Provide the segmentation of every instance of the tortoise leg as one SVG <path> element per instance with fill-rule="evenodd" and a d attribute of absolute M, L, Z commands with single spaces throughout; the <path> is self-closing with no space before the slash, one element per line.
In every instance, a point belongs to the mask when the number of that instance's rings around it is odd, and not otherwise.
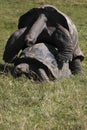
<path fill-rule="evenodd" d="M 25 44 L 23 40 L 24 38 L 24 33 L 26 29 L 26 27 L 21 29 L 20 29 L 13 33 L 8 40 L 6 45 L 5 48 L 3 56 L 3 60 L 6 62 L 10 63 L 14 63 L 14 58 L 15 60 L 16 56 L 21 49 L 23 49 L 24 45 Z"/>
<path fill-rule="evenodd" d="M 58 49 L 59 54 L 58 52 L 58 59 L 57 57 L 58 61 L 60 61 L 67 62 L 68 60 L 68 62 L 72 60 L 73 53 L 72 55 L 73 51 L 72 42 L 71 37 L 68 31 L 69 30 L 67 30 L 63 27 L 60 25 L 58 25 L 58 26 L 55 32 L 54 32 L 52 37 L 54 38 L 55 43 L 54 43 Z"/>
<path fill-rule="evenodd" d="M 69 67 L 73 75 L 74 73 L 74 75 L 77 74 L 82 73 L 82 67 L 81 60 L 79 59 L 74 59 L 73 61 L 69 63 Z"/>
<path fill-rule="evenodd" d="M 42 82 L 43 81 L 49 82 L 49 79 L 44 69 L 40 68 L 38 70 L 38 74 Z"/>
<path fill-rule="evenodd" d="M 46 28 L 46 23 L 47 19 L 45 15 L 43 14 L 42 13 L 33 25 L 30 30 L 28 30 L 27 34 L 25 38 L 25 39 L 27 46 L 29 46 L 33 45 L 36 41 L 41 32 Z"/>

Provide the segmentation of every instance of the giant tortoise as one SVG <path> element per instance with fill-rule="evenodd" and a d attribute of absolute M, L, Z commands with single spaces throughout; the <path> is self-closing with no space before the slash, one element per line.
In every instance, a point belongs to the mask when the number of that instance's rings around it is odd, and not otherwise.
<path fill-rule="evenodd" d="M 4 61 L 10 63 L 14 63 L 16 60 L 16 58 L 20 50 L 24 50 L 25 48 L 33 46 L 34 44 L 41 43 L 46 43 L 53 46 L 55 48 L 57 48 L 57 52 L 56 59 L 61 62 L 69 62 L 69 66 L 73 74 L 78 73 L 82 71 L 81 62 L 84 58 L 83 54 L 79 46 L 78 37 L 78 33 L 76 27 L 70 18 L 66 15 L 57 9 L 53 6 L 49 5 L 45 5 L 37 8 L 34 8 L 30 10 L 19 18 L 18 29 L 15 33 L 14 32 L 8 40 L 5 49 L 3 57 Z"/>
<path fill-rule="evenodd" d="M 69 64 L 67 63 L 57 62 L 56 57 L 55 59 L 57 52 L 56 48 L 55 48 L 51 45 L 42 43 L 38 44 L 40 43 L 33 45 L 32 47 L 28 47 L 23 50 L 20 54 L 18 59 L 16 60 L 15 65 L 14 73 L 17 75 L 19 75 L 24 74 L 30 78 L 35 79 L 33 80 L 46 81 L 53 80 L 57 79 L 58 80 L 64 77 L 68 77 L 71 76 L 71 72 L 69 68 Z"/>

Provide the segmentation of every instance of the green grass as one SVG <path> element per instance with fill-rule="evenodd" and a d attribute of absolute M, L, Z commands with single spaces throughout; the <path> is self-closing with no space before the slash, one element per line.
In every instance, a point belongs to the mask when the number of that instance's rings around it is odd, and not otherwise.
<path fill-rule="evenodd" d="M 87 40 L 87 0 L 37 0 L 0 0 L 0 130 L 87 130 L 87 44 L 86 46 Z M 3 53 L 6 42 L 10 35 L 17 29 L 17 25 L 19 17 L 24 13 L 33 7 L 36 7 L 46 3 L 54 5 L 59 9 L 65 13 L 73 20 L 77 27 L 79 35 L 80 46 L 85 56 L 85 58 L 83 62 L 82 63 L 83 69 L 83 73 L 82 75 L 78 75 L 74 77 L 62 79 L 63 80 L 46 83 L 36 83 L 33 81 L 28 80 L 25 76 L 19 77 L 21 78 L 14 79 L 10 73 L 11 72 L 5 73 L 3 73 L 3 68 L 4 62 L 2 58 Z"/>

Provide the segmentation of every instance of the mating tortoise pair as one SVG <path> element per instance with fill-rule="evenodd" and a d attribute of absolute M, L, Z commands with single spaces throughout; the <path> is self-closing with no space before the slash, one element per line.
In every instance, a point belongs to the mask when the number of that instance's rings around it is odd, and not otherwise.
<path fill-rule="evenodd" d="M 15 67 L 15 73 L 19 75 L 23 73 L 27 75 L 30 78 L 38 79 L 41 80 L 48 81 L 51 79 L 59 79 L 65 76 L 69 76 L 73 74 L 81 73 L 82 69 L 81 62 L 84 58 L 83 53 L 82 53 L 78 43 L 78 35 L 76 27 L 69 17 L 55 8 L 54 6 L 46 5 L 38 8 L 34 8 L 30 10 L 26 13 L 20 17 L 18 25 L 18 30 L 11 35 L 7 42 L 3 56 L 3 60 L 6 62 L 10 63 L 14 63 Z"/>

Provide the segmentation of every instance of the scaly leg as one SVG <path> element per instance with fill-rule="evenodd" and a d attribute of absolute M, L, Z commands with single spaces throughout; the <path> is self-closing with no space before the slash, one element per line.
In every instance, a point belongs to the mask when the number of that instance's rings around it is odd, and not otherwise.
<path fill-rule="evenodd" d="M 29 46 L 33 45 L 36 41 L 41 32 L 45 29 L 46 25 L 47 18 L 45 18 L 47 17 L 43 14 L 42 13 L 33 25 L 30 30 L 28 30 L 27 34 L 25 38 L 25 39 L 27 46 Z"/>

